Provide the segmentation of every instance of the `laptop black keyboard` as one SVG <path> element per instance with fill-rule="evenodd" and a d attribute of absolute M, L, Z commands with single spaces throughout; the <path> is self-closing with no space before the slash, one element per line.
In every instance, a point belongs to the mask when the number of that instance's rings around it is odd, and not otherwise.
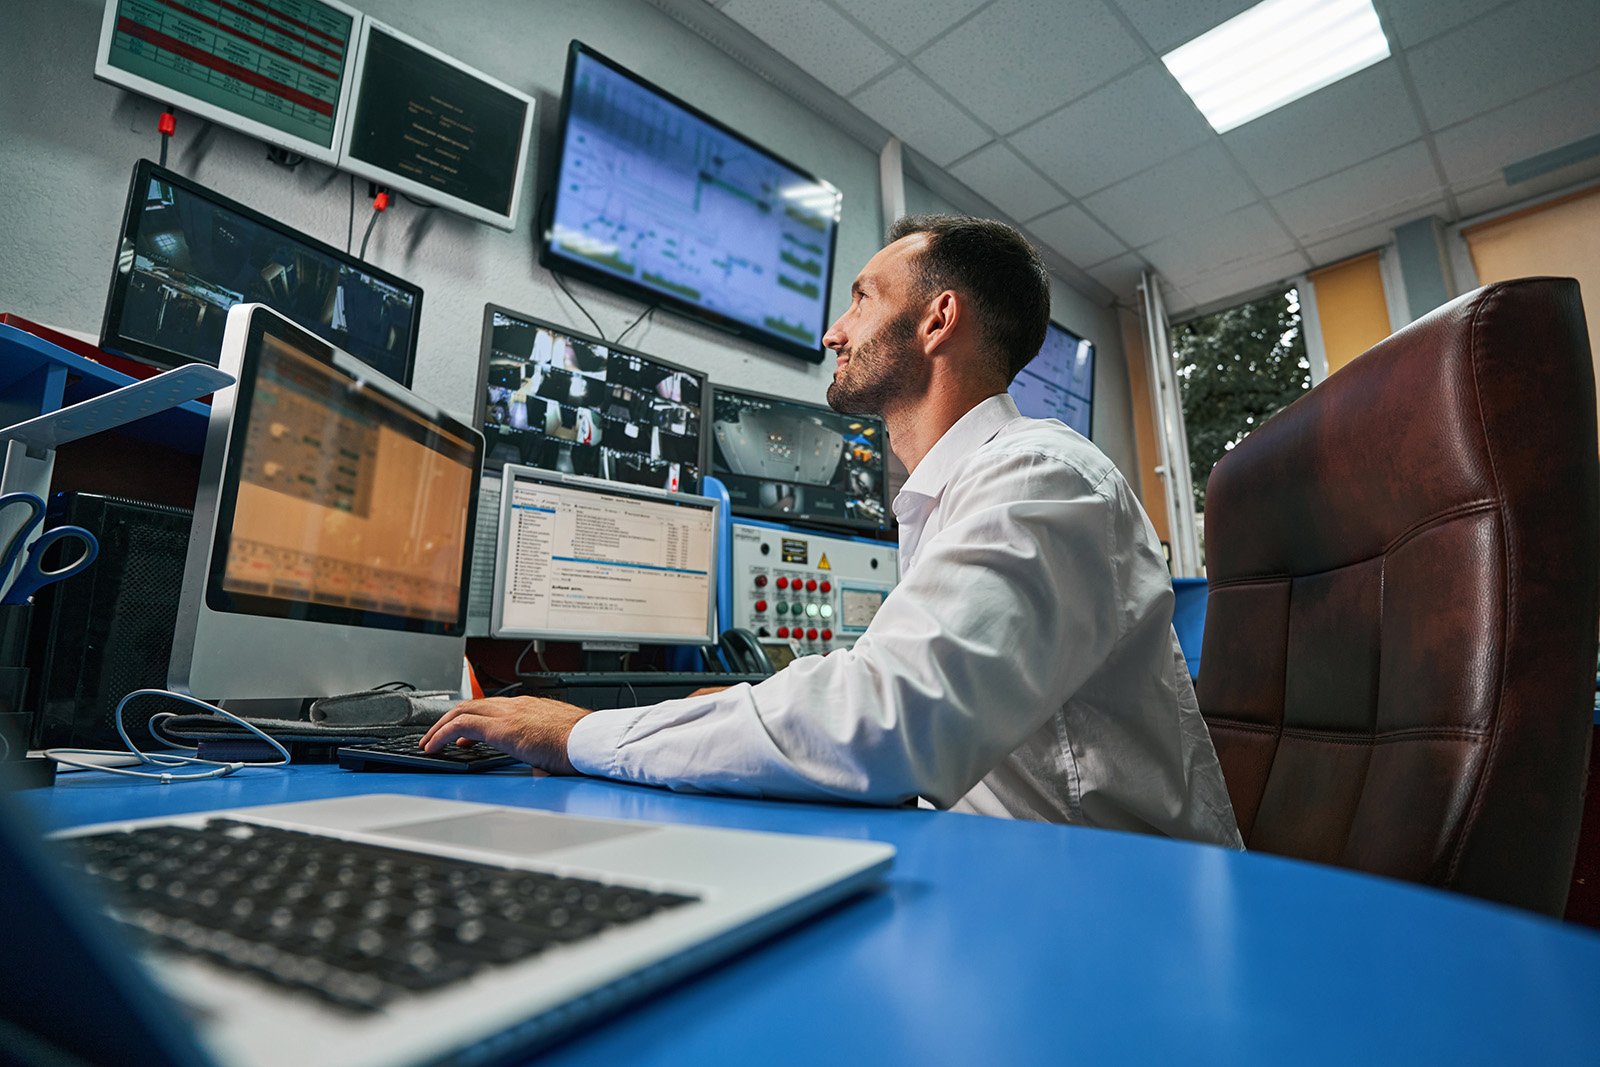
<path fill-rule="evenodd" d="M 499 965 L 510 964 L 697 899 L 489 865 L 222 819 L 212 819 L 202 829 L 168 826 L 74 837 L 61 842 L 66 861 L 98 884 L 111 906 L 111 916 L 165 949 L 197 955 L 355 1011 L 376 1011 L 400 995 L 433 990 Z"/>

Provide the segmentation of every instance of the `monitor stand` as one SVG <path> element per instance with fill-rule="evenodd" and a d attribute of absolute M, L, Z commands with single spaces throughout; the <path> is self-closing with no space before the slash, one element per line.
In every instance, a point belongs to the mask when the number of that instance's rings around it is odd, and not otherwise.
<path fill-rule="evenodd" d="M 638 651 L 640 646 L 636 643 L 620 642 L 596 642 L 590 641 L 581 643 L 581 653 L 582 671 L 589 673 L 615 673 L 623 670 L 624 657 L 630 653 Z"/>
<path fill-rule="evenodd" d="M 297 721 L 306 719 L 310 702 L 309 698 L 247 699 L 229 699 L 218 701 L 218 706 L 233 714 L 245 719 L 277 719 Z"/>

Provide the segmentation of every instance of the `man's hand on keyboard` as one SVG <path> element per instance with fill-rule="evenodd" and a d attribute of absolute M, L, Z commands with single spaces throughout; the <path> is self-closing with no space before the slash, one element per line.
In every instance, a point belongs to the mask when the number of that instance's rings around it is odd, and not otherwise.
<path fill-rule="evenodd" d="M 422 737 L 421 748 L 436 753 L 461 739 L 483 742 L 498 750 L 514 755 L 536 768 L 556 775 L 574 775 L 579 773 L 567 759 L 567 740 L 575 723 L 590 711 L 550 699 L 523 696 L 469 700 L 455 705 Z"/>

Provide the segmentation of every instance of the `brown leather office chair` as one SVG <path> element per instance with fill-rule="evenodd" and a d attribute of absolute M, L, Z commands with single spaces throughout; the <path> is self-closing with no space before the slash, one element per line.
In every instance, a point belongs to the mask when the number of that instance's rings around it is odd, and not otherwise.
<path fill-rule="evenodd" d="M 1538 278 L 1495 284 L 1464 296 L 1394 334 L 1264 424 L 1216 465 L 1208 483 L 1205 519 L 1210 588 L 1198 689 L 1245 841 L 1250 848 L 1392 876 L 1561 915 L 1576 847 L 1591 725 L 1590 683 L 1600 622 L 1600 510 L 1594 378 L 1578 286 L 1572 279 Z"/>

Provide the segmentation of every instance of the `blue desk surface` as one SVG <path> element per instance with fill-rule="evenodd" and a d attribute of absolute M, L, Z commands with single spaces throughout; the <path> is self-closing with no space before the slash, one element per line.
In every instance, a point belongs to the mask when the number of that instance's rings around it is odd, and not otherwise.
<path fill-rule="evenodd" d="M 1600 1054 L 1600 935 L 1527 914 L 1439 892 L 1283 859 L 1124 834 L 933 812 L 816 806 L 693 796 L 588 779 L 534 779 L 522 773 L 466 776 L 354 773 L 314 765 L 165 787 L 90 773 L 64 775 L 58 786 L 24 795 L 49 826 L 370 792 L 407 792 L 612 817 L 884 840 L 898 847 L 898 861 L 883 889 L 848 902 L 551 1050 L 540 1063 L 568 1064 L 1075 1063 L 1440 1062 L 1595 1063 Z"/>

